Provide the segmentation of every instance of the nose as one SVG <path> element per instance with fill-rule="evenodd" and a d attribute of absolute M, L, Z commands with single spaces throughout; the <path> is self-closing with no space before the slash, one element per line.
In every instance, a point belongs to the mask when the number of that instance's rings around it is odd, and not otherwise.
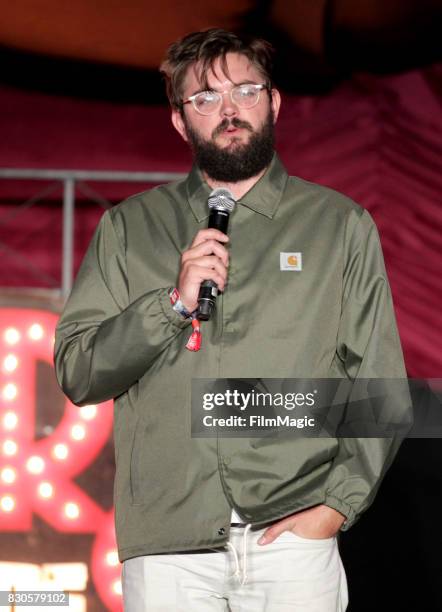
<path fill-rule="evenodd" d="M 238 108 L 236 104 L 232 101 L 231 96 L 229 91 L 223 92 L 221 96 L 222 100 L 220 108 L 220 115 L 223 117 L 231 117 L 235 116 L 238 112 Z"/>

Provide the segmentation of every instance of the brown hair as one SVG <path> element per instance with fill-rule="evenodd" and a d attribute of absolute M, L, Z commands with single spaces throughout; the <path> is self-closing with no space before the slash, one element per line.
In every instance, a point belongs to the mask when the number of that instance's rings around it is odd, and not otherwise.
<path fill-rule="evenodd" d="M 175 42 L 168 48 L 165 59 L 160 66 L 160 71 L 166 80 L 166 90 L 171 106 L 176 109 L 182 109 L 183 82 L 189 67 L 196 62 L 200 62 L 199 78 L 203 87 L 208 89 L 207 76 L 208 69 L 213 69 L 215 61 L 220 58 L 223 72 L 228 76 L 226 54 L 230 52 L 244 54 L 262 75 L 270 92 L 272 85 L 271 75 L 272 65 L 272 58 L 274 50 L 270 43 L 262 39 L 239 36 L 223 29 L 213 28 L 208 30 L 192 33 Z"/>

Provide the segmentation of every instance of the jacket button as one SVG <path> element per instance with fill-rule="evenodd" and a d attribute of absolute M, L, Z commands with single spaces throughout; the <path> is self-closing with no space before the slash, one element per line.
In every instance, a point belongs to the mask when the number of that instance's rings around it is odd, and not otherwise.
<path fill-rule="evenodd" d="M 221 527 L 222 528 L 218 529 L 218 535 L 224 535 L 225 533 L 225 528 Z"/>
<path fill-rule="evenodd" d="M 223 456 L 222 458 L 223 464 L 227 466 L 231 463 L 231 459 L 229 457 L 225 456 Z"/>

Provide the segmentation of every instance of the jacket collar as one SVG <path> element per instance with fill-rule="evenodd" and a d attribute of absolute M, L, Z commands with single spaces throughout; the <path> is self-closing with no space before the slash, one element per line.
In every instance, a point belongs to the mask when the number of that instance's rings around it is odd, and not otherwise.
<path fill-rule="evenodd" d="M 288 177 L 286 170 L 276 153 L 275 153 L 270 164 L 265 173 L 257 182 L 237 203 L 269 218 L 272 219 L 282 198 Z M 189 204 L 198 222 L 201 222 L 209 216 L 207 201 L 212 189 L 204 180 L 200 170 L 195 164 L 186 180 L 186 187 Z"/>

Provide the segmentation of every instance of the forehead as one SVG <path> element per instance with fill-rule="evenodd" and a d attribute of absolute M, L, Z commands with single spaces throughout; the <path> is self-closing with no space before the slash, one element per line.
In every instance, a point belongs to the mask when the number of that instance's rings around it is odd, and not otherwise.
<path fill-rule="evenodd" d="M 206 76 L 209 87 L 214 89 L 221 90 L 231 85 L 249 81 L 259 83 L 264 80 L 258 69 L 250 61 L 245 55 L 236 53 L 228 53 L 226 56 L 226 72 L 223 71 L 223 64 L 221 58 L 217 58 L 213 65 L 213 71 L 210 67 L 206 75 L 201 72 L 201 63 L 192 64 L 187 71 L 184 81 L 184 96 L 189 95 L 205 87 L 204 77 Z"/>

